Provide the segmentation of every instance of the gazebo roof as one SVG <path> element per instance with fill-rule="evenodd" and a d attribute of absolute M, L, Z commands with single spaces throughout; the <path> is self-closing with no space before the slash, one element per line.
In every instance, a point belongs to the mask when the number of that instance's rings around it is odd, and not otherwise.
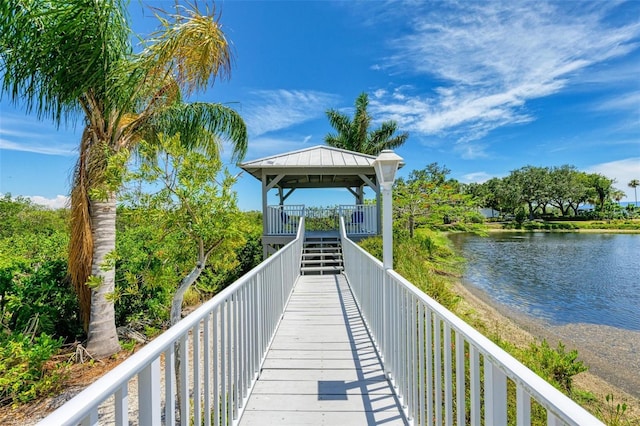
<path fill-rule="evenodd" d="M 263 175 L 272 176 L 282 176 L 278 181 L 278 186 L 282 188 L 310 188 L 333 187 L 356 187 L 365 183 L 362 176 L 375 183 L 375 173 L 373 161 L 377 158 L 373 156 L 327 146 L 315 146 L 309 148 L 290 152 L 242 163 L 240 167 L 251 174 L 258 180 L 262 180 Z"/>

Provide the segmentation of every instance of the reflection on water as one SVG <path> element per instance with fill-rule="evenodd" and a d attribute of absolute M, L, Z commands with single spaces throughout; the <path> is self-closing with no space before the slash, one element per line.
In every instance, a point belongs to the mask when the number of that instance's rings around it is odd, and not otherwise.
<path fill-rule="evenodd" d="M 465 281 L 483 290 L 492 298 L 523 313 L 560 325 L 570 323 L 587 323 L 607 325 L 632 330 L 640 330 L 640 235 L 636 234 L 523 233 L 499 233 L 484 237 L 465 234 L 451 234 L 450 238 L 468 261 Z"/>

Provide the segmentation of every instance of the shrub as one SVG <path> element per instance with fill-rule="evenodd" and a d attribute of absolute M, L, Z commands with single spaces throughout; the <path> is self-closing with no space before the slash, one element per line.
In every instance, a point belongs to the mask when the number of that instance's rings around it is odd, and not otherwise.
<path fill-rule="evenodd" d="M 565 346 L 559 341 L 556 349 L 551 348 L 547 341 L 543 340 L 540 344 L 532 343 L 528 349 L 524 353 L 524 362 L 535 372 L 542 377 L 567 394 L 571 395 L 572 391 L 572 384 L 573 376 L 582 372 L 587 371 L 588 367 L 581 361 L 577 360 L 578 354 L 577 350 L 566 351 Z"/>
<path fill-rule="evenodd" d="M 44 367 L 46 362 L 60 349 L 63 339 L 55 339 L 44 333 L 37 337 L 32 336 L 21 333 L 15 333 L 10 335 L 0 333 L 0 405 L 15 404 L 30 401 L 40 396 L 47 395 L 59 390 L 64 376 L 64 366 L 58 366 L 53 371 L 47 372 Z"/>

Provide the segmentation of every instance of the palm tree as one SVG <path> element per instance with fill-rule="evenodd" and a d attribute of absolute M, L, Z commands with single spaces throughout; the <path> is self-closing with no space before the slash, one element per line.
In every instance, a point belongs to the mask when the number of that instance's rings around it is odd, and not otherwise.
<path fill-rule="evenodd" d="M 635 205 L 637 208 L 638 204 L 637 191 L 636 187 L 640 186 L 640 180 L 636 179 L 632 179 L 628 184 L 628 186 L 634 189 L 635 201 Z"/>
<path fill-rule="evenodd" d="M 613 190 L 611 194 L 612 199 L 615 200 L 620 206 L 620 203 L 621 199 L 625 197 L 625 192 L 615 189 L 617 190 Z"/>
<path fill-rule="evenodd" d="M 355 112 L 352 120 L 346 115 L 336 110 L 332 109 L 326 111 L 327 116 L 331 125 L 337 132 L 337 134 L 327 134 L 324 141 L 330 146 L 376 156 L 384 149 L 394 149 L 404 144 L 408 137 L 408 133 L 404 132 L 394 136 L 397 129 L 397 123 L 391 120 L 383 122 L 379 128 L 374 130 L 369 131 L 369 127 L 371 122 L 371 116 L 368 114 L 367 109 L 369 103 L 367 93 L 362 93 L 356 98 L 355 105 Z"/>
<path fill-rule="evenodd" d="M 162 30 L 154 34 L 140 53 L 134 54 L 125 0 L 83 0 L 48 2 L 36 0 L 9 0 L 0 4 L 0 71 L 2 75 L 2 89 L 15 103 L 22 102 L 28 111 L 35 111 L 39 117 L 51 119 L 57 124 L 82 117 L 84 125 L 71 192 L 71 241 L 69 251 L 69 271 L 81 305 L 81 312 L 88 335 L 87 350 L 98 359 L 119 351 L 113 302 L 109 296 L 114 290 L 116 197 L 129 155 L 141 140 L 154 141 L 163 133 L 170 135 L 180 134 L 180 138 L 187 146 L 205 150 L 211 155 L 217 155 L 221 136 L 233 144 L 235 159 L 241 159 L 246 151 L 247 139 L 246 128 L 240 116 L 233 110 L 220 104 L 186 103 L 182 97 L 207 87 L 217 77 L 228 78 L 231 66 L 229 46 L 213 10 L 206 13 L 176 7 L 176 14 L 161 17 Z"/>

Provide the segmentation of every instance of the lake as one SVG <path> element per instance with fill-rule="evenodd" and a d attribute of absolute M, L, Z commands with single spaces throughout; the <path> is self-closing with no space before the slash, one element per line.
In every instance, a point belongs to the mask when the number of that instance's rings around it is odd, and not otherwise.
<path fill-rule="evenodd" d="M 472 285 L 482 290 L 492 299 L 516 311 L 556 325 L 579 323 L 606 325 L 629 330 L 640 330 L 640 234 L 544 233 L 491 233 L 487 238 L 468 234 L 453 234 L 449 237 L 467 260 L 467 267 L 464 277 L 467 285 Z"/>

